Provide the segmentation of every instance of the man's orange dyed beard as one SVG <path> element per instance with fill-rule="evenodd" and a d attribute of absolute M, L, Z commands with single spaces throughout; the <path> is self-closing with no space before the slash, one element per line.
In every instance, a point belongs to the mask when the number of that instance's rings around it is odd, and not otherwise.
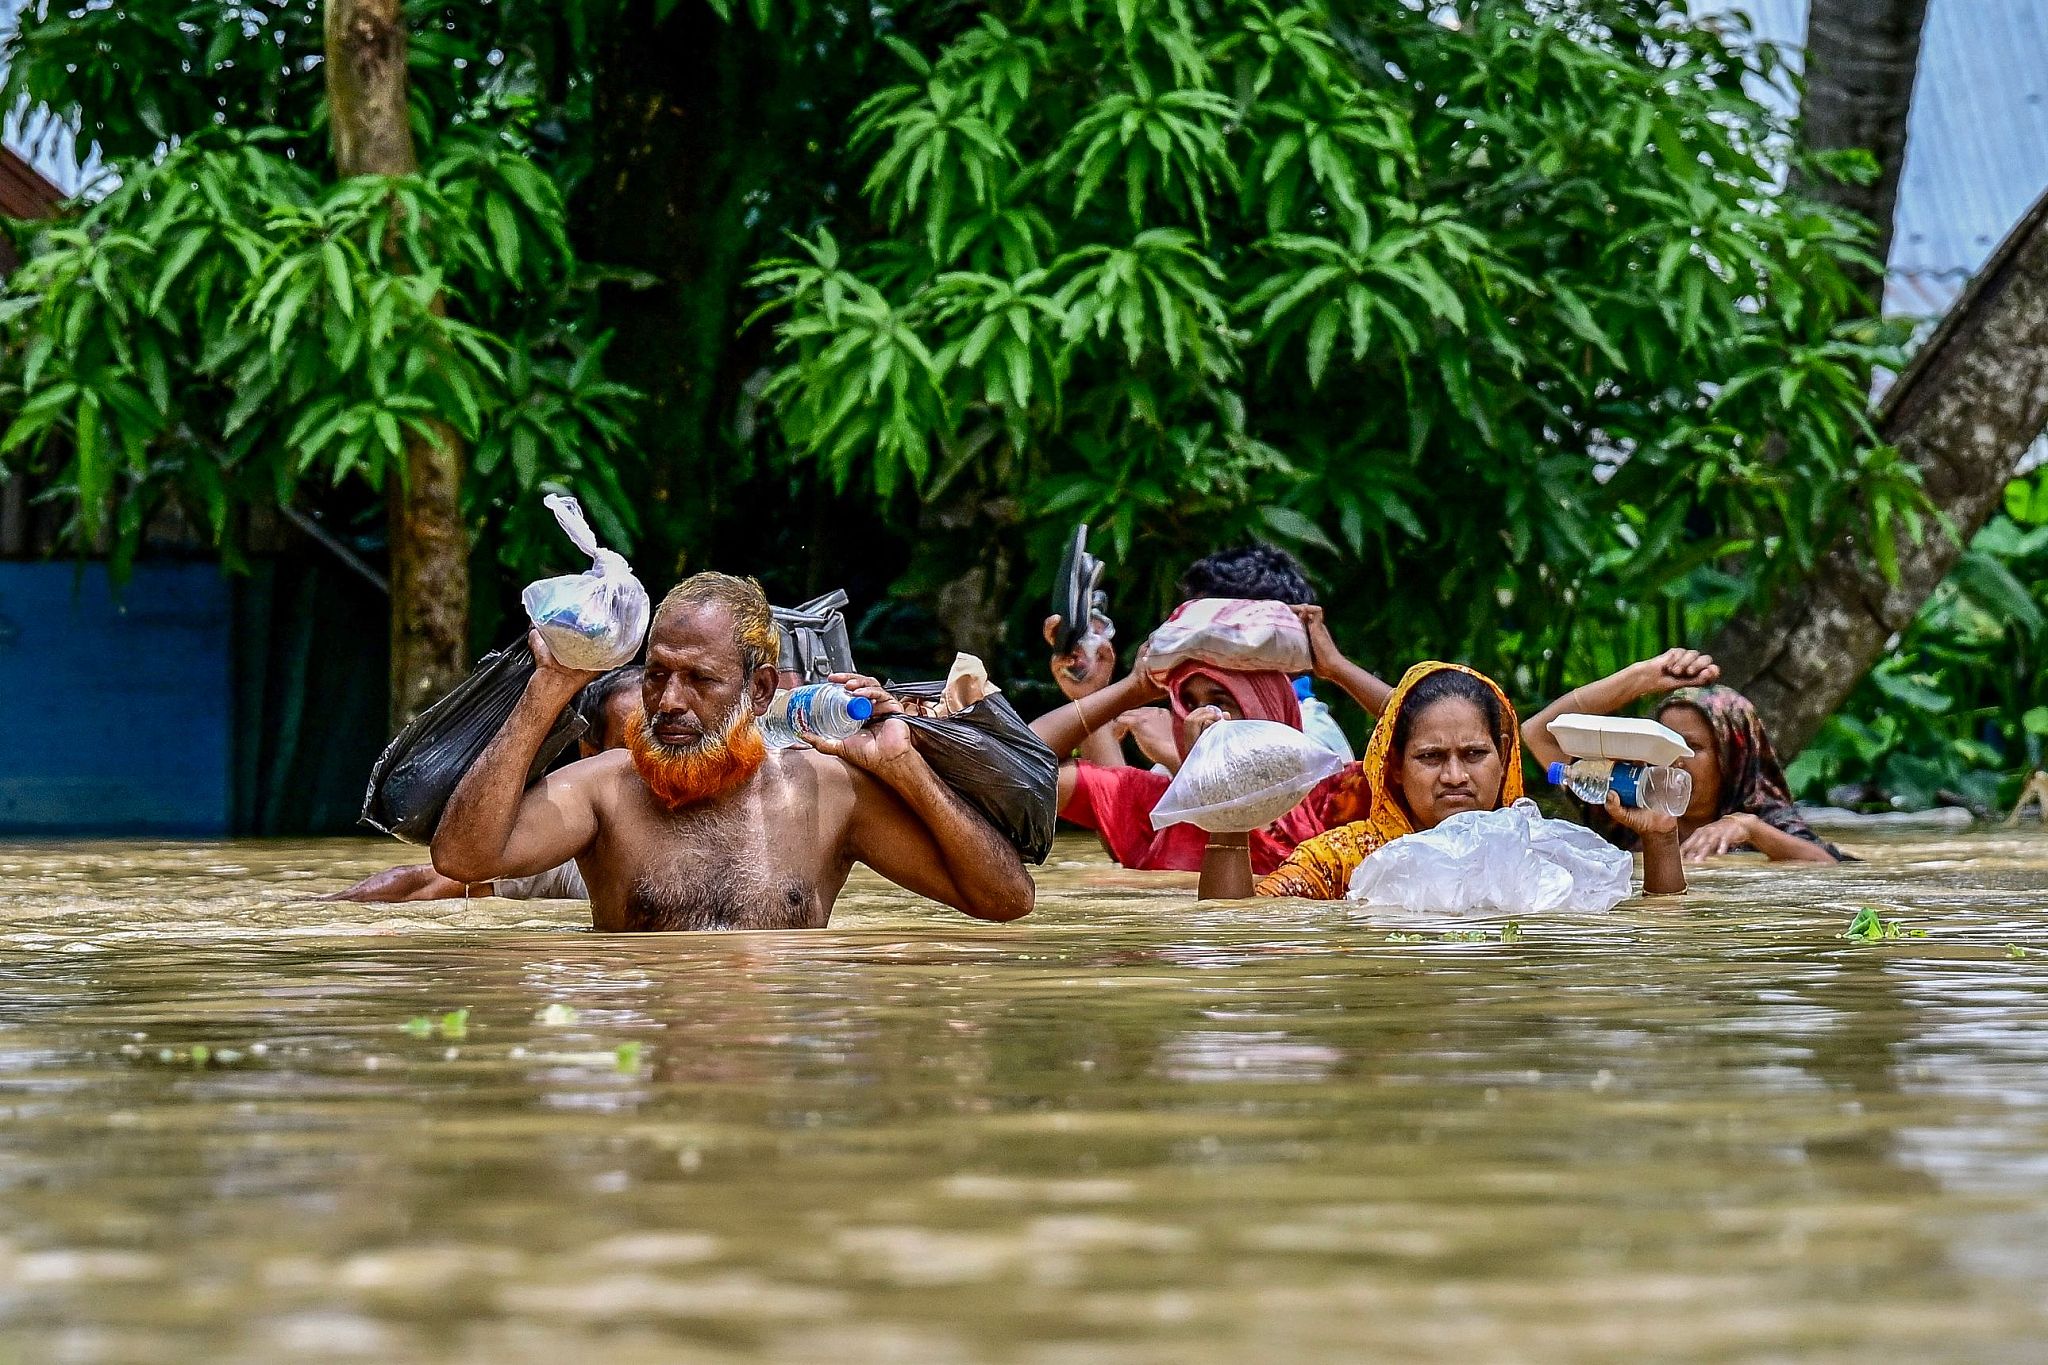
<path fill-rule="evenodd" d="M 629 721 L 628 746 L 634 766 L 656 802 L 671 811 L 719 797 L 746 783 L 766 761 L 766 745 L 750 708 L 742 700 L 720 734 L 707 736 L 689 750 L 678 751 L 661 744 L 648 732 L 645 715 L 635 714 Z"/>

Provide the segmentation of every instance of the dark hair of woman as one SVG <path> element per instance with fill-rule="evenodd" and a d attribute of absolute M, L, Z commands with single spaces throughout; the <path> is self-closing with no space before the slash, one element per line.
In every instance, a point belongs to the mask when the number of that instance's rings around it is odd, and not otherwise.
<path fill-rule="evenodd" d="M 1505 727 L 1499 699 L 1495 692 L 1470 674 L 1444 668 L 1428 675 L 1414 685 L 1398 711 L 1392 743 L 1392 750 L 1397 759 L 1405 754 L 1415 720 L 1439 701 L 1455 698 L 1467 701 L 1479 710 L 1497 747 L 1504 749 Z"/>

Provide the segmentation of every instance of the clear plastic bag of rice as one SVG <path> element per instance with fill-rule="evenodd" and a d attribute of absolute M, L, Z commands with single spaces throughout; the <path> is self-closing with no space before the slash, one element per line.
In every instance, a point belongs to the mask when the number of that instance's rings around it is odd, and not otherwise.
<path fill-rule="evenodd" d="M 1345 766 L 1343 759 L 1296 728 L 1270 721 L 1246 719 L 1218 721 L 1199 737 L 1150 817 L 1155 829 L 1185 822 L 1211 832 L 1243 832 L 1262 828 L 1289 812 L 1318 784 Z"/>
<path fill-rule="evenodd" d="M 599 546 L 575 497 L 552 493 L 543 500 L 572 542 L 592 559 L 592 567 L 584 573 L 542 579 L 527 585 L 521 597 L 530 621 L 542 635 L 556 661 L 570 668 L 604 671 L 633 661 L 648 629 L 651 608 L 648 595 L 622 555 Z"/>

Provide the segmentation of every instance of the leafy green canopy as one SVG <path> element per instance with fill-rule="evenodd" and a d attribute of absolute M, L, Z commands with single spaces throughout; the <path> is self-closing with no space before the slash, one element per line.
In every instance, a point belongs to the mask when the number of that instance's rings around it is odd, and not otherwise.
<path fill-rule="evenodd" d="M 434 437 L 443 422 L 472 449 L 467 497 L 474 516 L 498 510 L 501 554 L 516 566 L 559 556 L 532 491 L 546 481 L 574 487 L 609 540 L 627 543 L 636 525 L 610 458 L 626 446 L 627 389 L 606 379 L 583 269 L 567 242 L 564 202 L 539 142 L 562 105 L 539 96 L 550 65 L 486 21 L 455 25 L 441 6 L 413 12 L 413 120 L 423 168 L 416 176 L 335 181 L 325 125 L 318 3 L 31 9 L 12 43 L 7 99 L 26 96 L 77 122 L 81 149 L 97 141 L 119 186 L 73 220 L 35 231 L 0 303 L 7 405 L 15 412 L 0 453 L 47 474 L 74 509 L 72 537 L 126 565 L 152 515 L 171 506 L 237 558 L 237 507 L 297 501 L 303 485 L 402 478 L 405 433 Z M 463 6 L 469 20 L 500 18 L 503 7 Z"/>
<path fill-rule="evenodd" d="M 1249 534 L 1273 534 L 1308 552 L 1339 620 L 1389 665 L 1431 653 L 1505 669 L 1525 690 L 1683 635 L 1807 567 L 1849 516 L 1866 515 L 1880 554 L 1918 492 L 1865 426 L 1862 375 L 1887 353 L 1873 328 L 1847 324 L 1857 305 L 1843 268 L 1864 250 L 1860 230 L 1775 187 L 1785 132 L 1742 85 L 1774 74 L 1774 53 L 1631 0 L 1413 6 L 1394 0 L 1284 6 L 1253 0 L 1019 0 L 987 6 L 969 29 L 928 51 L 896 40 L 906 79 L 870 98 L 852 128 L 866 171 L 864 198 L 759 273 L 785 362 L 767 388 L 794 451 L 898 508 L 975 480 L 1008 494 L 1042 566 L 1064 526 L 1085 519 L 1108 529 L 1129 615 L 1157 611 L 1187 556 Z"/>

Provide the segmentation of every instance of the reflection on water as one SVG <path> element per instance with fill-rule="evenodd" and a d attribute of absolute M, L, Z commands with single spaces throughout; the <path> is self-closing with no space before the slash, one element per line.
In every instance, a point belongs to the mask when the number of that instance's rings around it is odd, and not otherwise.
<path fill-rule="evenodd" d="M 597 937 L 574 904 L 329 905 L 305 901 L 388 861 L 388 843 L 0 845 L 0 1361 L 363 1359 L 457 1361 L 889 1360 L 1148 1361 L 1398 1358 L 1455 1361 L 2039 1359 L 2048 1305 L 2048 840 L 2034 833 L 1860 847 L 1872 860 L 1840 869 L 1772 870 L 1732 861 L 1699 874 L 1689 901 L 1523 925 L 1518 940 L 1399 942 L 1343 905 L 1194 906 L 1190 879 L 1123 873 L 1063 841 L 1030 921 L 984 927 L 856 878 L 826 933 Z M 1866 903 L 1929 935 L 1870 946 L 1837 937 Z"/>

